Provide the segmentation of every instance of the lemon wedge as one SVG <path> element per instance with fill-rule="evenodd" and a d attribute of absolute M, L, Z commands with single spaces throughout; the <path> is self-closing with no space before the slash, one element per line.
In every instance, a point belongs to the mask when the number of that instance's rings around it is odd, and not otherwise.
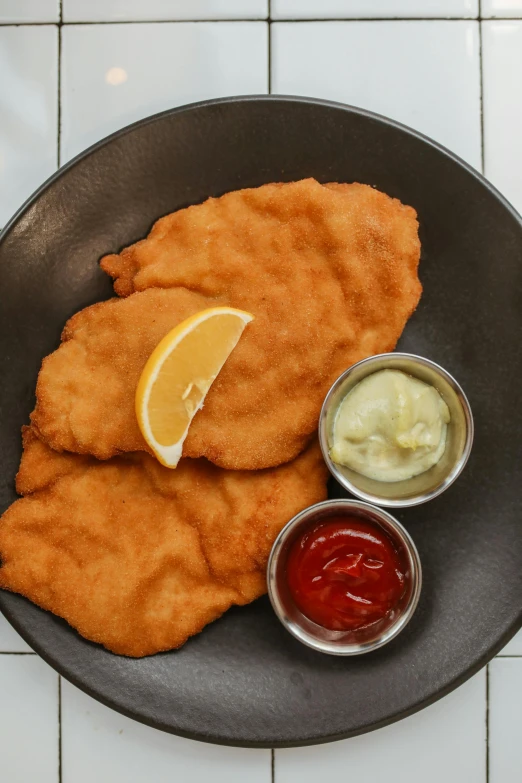
<path fill-rule="evenodd" d="M 162 339 L 149 358 L 142 372 L 136 391 L 136 415 L 141 432 L 157 458 L 165 466 L 175 469 L 182 454 L 182 449 L 191 421 L 196 413 L 203 405 L 207 392 L 240 338 L 246 326 L 254 318 L 250 313 L 228 307 L 216 307 L 204 310 L 188 318 L 173 329 Z"/>

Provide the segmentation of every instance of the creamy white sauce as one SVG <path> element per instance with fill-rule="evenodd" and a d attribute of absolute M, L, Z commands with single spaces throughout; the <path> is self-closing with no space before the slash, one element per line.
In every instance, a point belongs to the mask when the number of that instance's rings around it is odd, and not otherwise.
<path fill-rule="evenodd" d="M 449 409 L 439 393 L 434 387 L 397 370 L 381 370 L 365 378 L 348 393 L 339 407 L 334 424 L 333 443 L 330 453 L 332 460 L 370 478 L 385 482 L 395 482 L 411 478 L 428 470 L 440 460 L 445 450 L 447 429 L 450 418 Z"/>

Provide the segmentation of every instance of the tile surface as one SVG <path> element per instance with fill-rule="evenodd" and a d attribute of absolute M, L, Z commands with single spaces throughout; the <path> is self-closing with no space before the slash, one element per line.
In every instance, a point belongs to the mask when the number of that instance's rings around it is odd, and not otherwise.
<path fill-rule="evenodd" d="M 0 615 L 0 653 L 26 652 L 30 652 L 31 648 L 26 643 L 8 622 L 1 613 Z M 0 658 L 0 672 L 1 670 L 3 658 Z M 1 744 L 0 746 L 0 759 L 1 757 Z"/>
<path fill-rule="evenodd" d="M 477 168 L 481 166 L 479 39 L 478 23 L 472 21 L 345 22 L 273 23 L 272 28 L 272 92 L 307 95 L 331 99 L 366 108 L 391 117 L 419 130 L 450 148 Z"/>
<path fill-rule="evenodd" d="M 439 140 L 479 168 L 481 162 L 479 29 L 477 0 L 271 0 L 272 24 L 272 91 L 316 96 L 353 103 L 393 117 Z M 108 22 L 112 24 L 65 25 L 62 29 L 62 162 L 118 127 L 157 111 L 202 98 L 268 91 L 267 0 L 62 0 L 64 22 Z M 210 746 L 164 734 L 124 718 L 62 681 L 62 773 L 58 765 L 58 676 L 34 654 L 28 646 L 0 614 L 0 783 L 142 783 L 149 780 L 159 783 L 271 783 L 271 752 Z M 342 781 L 363 780 L 374 783 L 486 783 L 486 708 L 484 670 L 455 692 L 413 717 L 362 737 L 322 746 L 275 752 L 275 783 L 313 783 L 327 776 Z M 56 168 L 58 129 L 58 27 L 60 0 L 0 0 L 0 226 Z M 481 0 L 483 43 L 483 105 L 485 173 L 522 212 L 522 0 Z M 489 666 L 489 783 L 522 783 L 522 630 Z M 411 17 L 439 17 L 439 21 L 399 21 Z M 444 21 L 441 17 L 466 18 L 470 21 Z M 316 23 L 306 19 L 347 19 Z M 222 21 L 184 23 L 185 19 Z"/>
<path fill-rule="evenodd" d="M 0 27 L 0 227 L 4 224 L 29 195 L 55 170 L 57 161 L 57 26 L 22 26 L 18 27 Z"/>
<path fill-rule="evenodd" d="M 189 0 L 136 0 L 63 0 L 63 16 L 65 22 L 94 21 L 143 21 L 197 19 L 262 19 L 268 17 L 268 0 Z"/>
<path fill-rule="evenodd" d="M 58 22 L 59 18 L 59 0 L 0 0 L 0 23 Z"/>
<path fill-rule="evenodd" d="M 522 659 L 496 659 L 489 666 L 489 736 L 490 740 L 489 761 L 489 783 L 517 783 L 521 780 L 522 762 Z"/>
<path fill-rule="evenodd" d="M 522 114 L 522 21 L 483 21 L 484 144 L 486 176 L 499 188 L 520 212 L 522 212 L 522 148 L 521 144 Z"/>
<path fill-rule="evenodd" d="M 63 783 L 120 783 L 142 783 L 149 780 L 159 783 L 187 782 L 194 783 L 206 783 L 211 780 L 215 783 L 270 783 L 270 751 L 220 747 L 179 738 L 144 726 L 102 706 L 67 682 L 62 681 L 62 763 Z"/>
<path fill-rule="evenodd" d="M 63 30 L 62 61 L 62 162 L 108 134 L 129 123 L 159 111 L 194 101 L 228 95 L 268 92 L 268 26 L 265 22 L 195 23 L 66 26 Z"/>
<path fill-rule="evenodd" d="M 340 18 L 366 18 L 379 17 L 383 18 L 434 17 L 478 17 L 478 0 L 272 0 L 271 13 L 273 19 Z"/>
<path fill-rule="evenodd" d="M 522 17 L 522 0 L 482 0 L 482 17 Z"/>
<path fill-rule="evenodd" d="M 35 655 L 1 655 L 0 661 L 0 778 L 3 783 L 58 783 L 58 677 L 54 671 Z"/>
<path fill-rule="evenodd" d="M 366 780 L 370 783 L 438 783 L 486 783 L 486 704 L 485 669 L 448 696 L 413 716 L 383 729 L 362 736 L 328 745 L 276 751 L 276 783 L 316 783 L 324 778 L 346 781 Z"/>

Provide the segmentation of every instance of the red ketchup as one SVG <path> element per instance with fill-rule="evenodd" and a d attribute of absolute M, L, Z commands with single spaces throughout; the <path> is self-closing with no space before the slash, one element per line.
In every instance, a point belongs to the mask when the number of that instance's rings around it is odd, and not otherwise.
<path fill-rule="evenodd" d="M 391 539 L 378 525 L 354 516 L 330 517 L 307 531 L 292 544 L 287 561 L 287 581 L 293 600 L 302 613 L 316 623 L 330 630 L 353 630 L 362 628 L 383 619 L 398 603 L 406 587 L 406 568 Z"/>

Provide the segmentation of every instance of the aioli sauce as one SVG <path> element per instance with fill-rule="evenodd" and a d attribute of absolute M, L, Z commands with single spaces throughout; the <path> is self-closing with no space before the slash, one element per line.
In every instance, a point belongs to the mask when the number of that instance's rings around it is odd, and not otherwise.
<path fill-rule="evenodd" d="M 291 595 L 296 605 L 309 619 L 329 630 L 353 630 L 362 628 L 385 618 L 395 607 L 405 591 L 407 569 L 392 541 L 380 526 L 355 516 L 337 516 L 318 524 L 295 541 L 290 550 L 287 562 L 287 580 Z"/>
<path fill-rule="evenodd" d="M 385 482 L 395 482 L 411 478 L 428 470 L 440 460 L 445 451 L 447 428 L 450 418 L 449 409 L 439 393 L 434 387 L 397 370 L 381 370 L 365 378 L 350 391 L 339 406 L 334 426 L 333 443 L 330 453 L 332 460 L 370 478 Z"/>

